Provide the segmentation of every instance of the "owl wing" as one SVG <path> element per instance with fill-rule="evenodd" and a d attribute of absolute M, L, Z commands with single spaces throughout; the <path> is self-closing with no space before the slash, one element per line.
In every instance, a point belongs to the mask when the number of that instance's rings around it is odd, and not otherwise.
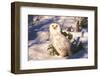
<path fill-rule="evenodd" d="M 55 52 L 57 56 L 58 54 L 59 56 L 59 54 L 55 48 L 51 43 L 49 47 L 47 48 L 49 49 L 53 49 L 53 52 Z"/>

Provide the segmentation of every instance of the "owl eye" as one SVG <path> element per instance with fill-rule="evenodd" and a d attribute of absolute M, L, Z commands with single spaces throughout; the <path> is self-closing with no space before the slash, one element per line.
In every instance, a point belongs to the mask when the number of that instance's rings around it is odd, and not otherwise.
<path fill-rule="evenodd" d="M 52 26 L 54 26 L 53 24 Z"/>

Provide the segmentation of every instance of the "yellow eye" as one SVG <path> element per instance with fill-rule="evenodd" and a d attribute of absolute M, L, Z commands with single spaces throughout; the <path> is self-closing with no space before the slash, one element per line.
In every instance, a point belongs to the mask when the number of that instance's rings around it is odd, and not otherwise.
<path fill-rule="evenodd" d="M 57 24 L 56 27 L 58 26 Z"/>
<path fill-rule="evenodd" d="M 52 25 L 53 27 L 55 26 L 53 25 Z"/>

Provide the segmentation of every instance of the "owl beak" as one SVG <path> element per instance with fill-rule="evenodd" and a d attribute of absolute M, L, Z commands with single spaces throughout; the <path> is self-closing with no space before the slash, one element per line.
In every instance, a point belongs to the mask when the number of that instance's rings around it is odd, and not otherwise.
<path fill-rule="evenodd" d="M 54 29 L 58 28 L 57 27 L 57 25 L 53 26 Z"/>

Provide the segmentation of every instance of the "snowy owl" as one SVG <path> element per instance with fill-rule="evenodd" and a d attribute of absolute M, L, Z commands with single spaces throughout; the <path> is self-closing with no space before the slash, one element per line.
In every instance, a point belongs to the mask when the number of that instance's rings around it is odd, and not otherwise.
<path fill-rule="evenodd" d="M 51 23 L 53 24 L 50 24 L 49 28 L 50 36 L 50 40 L 52 45 L 56 50 L 59 54 L 59 56 L 63 57 L 68 56 L 72 55 L 71 54 L 70 47 L 70 43 L 68 39 L 62 34 L 61 35 L 61 30 L 60 25 L 56 23 Z"/>

